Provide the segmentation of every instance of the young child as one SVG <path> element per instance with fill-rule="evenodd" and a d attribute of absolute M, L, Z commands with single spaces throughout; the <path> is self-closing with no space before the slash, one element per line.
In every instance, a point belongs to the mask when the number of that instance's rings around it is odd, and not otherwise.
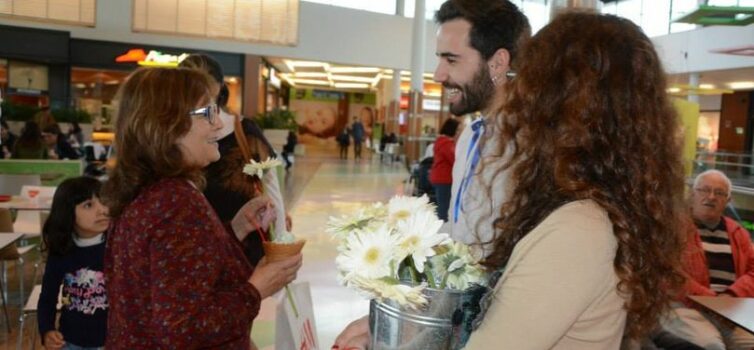
<path fill-rule="evenodd" d="M 104 234 L 110 223 L 106 208 L 100 201 L 98 195 L 101 185 L 98 180 L 86 177 L 79 177 L 66 180 L 59 185 L 55 193 L 49 217 L 43 228 L 43 246 L 48 256 L 43 279 L 42 290 L 38 305 L 38 326 L 46 349 L 103 349 L 105 342 L 107 313 L 108 307 L 103 270 L 105 243 Z M 55 328 L 56 307 L 61 286 L 62 284 L 62 311 L 59 323 L 59 328 Z"/>

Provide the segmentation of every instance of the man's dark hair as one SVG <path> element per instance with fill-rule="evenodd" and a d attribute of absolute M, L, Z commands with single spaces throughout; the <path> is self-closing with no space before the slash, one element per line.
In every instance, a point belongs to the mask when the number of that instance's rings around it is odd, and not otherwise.
<path fill-rule="evenodd" d="M 527 18 L 514 4 L 507 0 L 447 0 L 435 14 L 435 21 L 441 25 L 446 22 L 457 19 L 463 19 L 471 23 L 470 40 L 470 46 L 479 52 L 484 60 L 488 60 L 500 48 L 506 49 L 510 54 L 511 61 L 514 61 L 521 41 L 527 39 L 531 34 L 531 29 Z"/>

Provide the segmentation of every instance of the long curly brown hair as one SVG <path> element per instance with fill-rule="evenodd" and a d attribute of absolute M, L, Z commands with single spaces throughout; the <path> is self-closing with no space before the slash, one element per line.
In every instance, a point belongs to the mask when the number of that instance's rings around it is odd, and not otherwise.
<path fill-rule="evenodd" d="M 116 95 L 119 105 L 116 117 L 114 146 L 117 152 L 117 162 L 102 190 L 102 199 L 108 207 L 111 217 L 117 218 L 144 187 L 166 178 L 184 178 L 192 181 L 200 188 L 204 186 L 205 182 L 201 168 L 187 164 L 178 145 L 179 139 L 188 133 L 192 125 L 192 120 L 188 114 L 200 103 L 209 103 L 213 100 L 212 85 L 212 78 L 199 70 L 183 68 L 143 68 L 132 73 Z"/>
<path fill-rule="evenodd" d="M 494 252 L 484 261 L 487 266 L 497 268 L 505 265 L 517 243 L 557 208 L 568 202 L 591 198 L 607 212 L 618 242 L 614 265 L 619 281 L 617 288 L 626 300 L 628 334 L 635 337 L 650 331 L 684 281 L 680 268 L 683 240 L 679 229 L 684 181 L 677 116 L 667 97 L 664 73 L 651 41 L 630 21 L 613 16 L 584 13 L 562 14 L 543 29 L 525 46 L 519 59 L 520 68 L 515 79 L 507 87 L 498 113 L 502 140 L 500 154 L 510 151 L 512 158 L 498 173 L 510 171 L 513 186 L 511 195 L 495 222 Z"/>

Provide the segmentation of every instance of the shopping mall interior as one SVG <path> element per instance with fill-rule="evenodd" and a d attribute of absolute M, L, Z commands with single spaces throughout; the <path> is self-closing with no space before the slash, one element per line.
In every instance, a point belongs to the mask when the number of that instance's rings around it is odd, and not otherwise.
<path fill-rule="evenodd" d="M 327 219 L 355 212 L 362 206 L 400 194 L 417 194 L 417 166 L 437 136 L 443 122 L 453 117 L 449 112 L 447 91 L 432 78 L 438 62 L 434 49 L 438 27 L 432 17 L 445 0 L 81 0 L 0 0 L 0 95 L 2 99 L 2 117 L 15 135 L 41 111 L 51 113 L 64 132 L 75 122 L 83 129 L 82 158 L 72 173 L 99 170 L 103 175 L 115 154 L 111 149 L 118 90 L 132 72 L 141 67 L 174 67 L 189 54 L 203 52 L 221 63 L 229 93 L 228 111 L 257 120 L 275 149 L 281 151 L 291 127 L 298 136 L 290 171 L 279 171 L 286 208 L 293 220 L 293 232 L 308 241 L 303 251 L 305 262 L 295 282 L 310 284 L 318 349 L 327 348 L 350 321 L 369 312 L 369 300 L 339 284 L 334 258 L 338 253 L 327 229 Z M 754 0 L 610 0 L 592 1 L 512 0 L 528 17 L 534 33 L 549 22 L 556 6 L 564 8 L 583 2 L 600 12 L 628 18 L 641 27 L 653 42 L 667 72 L 668 89 L 682 117 L 687 177 L 708 169 L 721 169 L 733 180 L 730 214 L 752 232 L 754 225 L 754 24 Z M 24 308 L 44 269 L 38 248 L 27 255 L 3 261 L 2 281 L 9 320 L 9 333 L 0 331 L 0 349 L 40 347 L 34 310 Z M 265 300 L 251 335 L 260 349 L 274 349 L 280 297 Z M 363 122 L 366 134 L 363 159 L 339 159 L 336 138 L 356 120 Z M 61 181 L 47 170 L 59 166 L 14 164 L 12 159 L 0 159 L 0 175 L 41 172 L 37 185 L 54 185 Z M 395 147 L 380 147 L 389 134 L 396 134 Z M 36 234 L 27 241 L 38 246 L 40 225 L 35 225 Z"/>

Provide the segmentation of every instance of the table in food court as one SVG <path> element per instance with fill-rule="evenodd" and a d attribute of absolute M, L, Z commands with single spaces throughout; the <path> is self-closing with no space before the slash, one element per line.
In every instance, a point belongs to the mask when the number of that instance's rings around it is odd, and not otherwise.
<path fill-rule="evenodd" d="M 690 296 L 691 300 L 705 309 L 710 311 L 728 320 L 752 334 L 754 334 L 754 298 L 717 297 L 697 296 Z"/>
<path fill-rule="evenodd" d="M 0 208 L 5 208 L 9 209 L 13 211 L 22 210 L 30 210 L 49 211 L 51 207 L 51 198 L 42 198 L 36 201 L 31 200 L 31 199 L 19 196 L 13 196 L 10 201 L 0 202 Z"/>

